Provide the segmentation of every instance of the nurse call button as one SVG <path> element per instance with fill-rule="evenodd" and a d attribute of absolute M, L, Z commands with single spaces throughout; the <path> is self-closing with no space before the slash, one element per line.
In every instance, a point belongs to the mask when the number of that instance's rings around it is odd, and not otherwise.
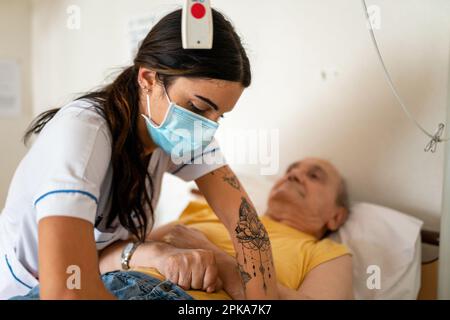
<path fill-rule="evenodd" d="M 206 9 L 203 4 L 197 3 L 191 7 L 191 13 L 194 18 L 198 19 L 202 19 L 206 14 Z"/>

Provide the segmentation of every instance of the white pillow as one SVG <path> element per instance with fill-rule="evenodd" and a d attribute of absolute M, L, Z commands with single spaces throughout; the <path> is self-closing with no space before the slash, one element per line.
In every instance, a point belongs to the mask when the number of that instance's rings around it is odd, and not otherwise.
<path fill-rule="evenodd" d="M 355 299 L 416 299 L 420 288 L 421 262 L 420 232 L 423 222 L 413 217 L 385 207 L 366 203 L 354 203 L 348 221 L 334 234 L 329 237 L 334 240 L 345 244 L 353 254 L 353 282 Z M 374 288 L 371 276 L 376 273 L 378 268 L 380 272 L 380 288 Z M 370 285 L 367 284 L 369 278 Z"/>

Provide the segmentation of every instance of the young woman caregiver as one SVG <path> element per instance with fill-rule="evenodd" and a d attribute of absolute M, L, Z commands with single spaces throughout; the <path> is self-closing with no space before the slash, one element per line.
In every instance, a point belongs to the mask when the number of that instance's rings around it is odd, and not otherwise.
<path fill-rule="evenodd" d="M 237 253 L 234 269 L 241 277 L 245 297 L 251 299 L 277 298 L 276 279 L 269 239 L 248 196 L 232 171 L 224 162 L 213 135 L 223 114 L 231 111 L 251 80 L 249 60 L 233 27 L 219 12 L 213 10 L 214 30 L 214 45 L 212 50 L 183 50 L 181 38 L 181 9 L 164 17 L 150 32 L 141 45 L 133 65 L 122 72 L 112 84 L 88 94 L 61 108 L 44 112 L 33 122 L 25 138 L 38 133 L 37 138 L 15 172 L 0 221 L 0 299 L 26 294 L 38 284 L 41 299 L 101 299 L 116 298 L 105 287 L 100 274 L 114 270 L 126 270 L 137 266 L 157 268 L 169 280 L 185 289 L 216 290 L 220 285 L 219 262 L 212 253 L 200 250 L 180 250 L 165 244 L 146 240 L 152 228 L 153 212 L 159 196 L 163 172 L 169 172 L 187 181 L 194 180 L 217 215 L 227 228 Z M 196 161 L 177 162 L 177 156 L 184 155 L 191 150 Z M 79 286 L 71 287 L 67 278 L 79 271 Z M 203 130 L 202 141 L 192 137 L 199 123 Z M 214 161 L 206 159 L 214 153 Z"/>

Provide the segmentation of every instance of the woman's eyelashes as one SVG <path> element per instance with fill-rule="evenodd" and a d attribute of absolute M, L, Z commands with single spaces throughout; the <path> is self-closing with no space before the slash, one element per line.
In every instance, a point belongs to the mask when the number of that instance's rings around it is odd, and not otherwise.
<path fill-rule="evenodd" d="M 189 106 L 192 110 L 193 111 L 197 113 L 204 113 L 208 110 L 206 109 L 202 109 L 191 102 L 189 102 Z"/>
<path fill-rule="evenodd" d="M 194 103 L 190 102 L 188 104 L 192 111 L 198 114 L 203 115 L 209 110 L 211 110 L 211 108 L 203 109 L 195 105 Z M 221 117 L 219 118 L 223 119 L 225 118 L 223 114 L 219 116 Z"/>

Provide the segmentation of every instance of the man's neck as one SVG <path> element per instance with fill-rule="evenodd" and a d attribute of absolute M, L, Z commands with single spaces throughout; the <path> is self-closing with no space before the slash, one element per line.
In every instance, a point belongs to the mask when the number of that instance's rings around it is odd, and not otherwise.
<path fill-rule="evenodd" d="M 291 216 L 277 213 L 277 212 L 266 210 L 266 212 L 262 215 L 268 217 L 273 220 L 291 227 L 299 231 L 312 236 L 318 240 L 322 238 L 325 232 L 323 231 L 314 231 L 309 228 L 306 227 L 308 226 L 303 225 L 301 221 L 298 221 L 298 217 L 295 217 L 295 219 L 292 219 Z"/>

